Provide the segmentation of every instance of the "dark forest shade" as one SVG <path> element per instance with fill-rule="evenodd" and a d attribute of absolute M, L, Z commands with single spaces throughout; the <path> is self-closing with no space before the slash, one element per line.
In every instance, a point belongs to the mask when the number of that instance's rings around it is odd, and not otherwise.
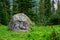
<path fill-rule="evenodd" d="M 30 0 L 14 0 L 13 3 L 13 14 L 21 13 L 25 13 L 31 20 L 34 20 L 34 16 L 35 14 L 33 10 L 32 9 L 35 5 L 34 6 L 34 1 Z"/>
<path fill-rule="evenodd" d="M 50 23 L 48 23 L 49 21 L 49 17 L 51 13 L 51 1 L 49 0 L 40 0 L 40 1 L 39 5 L 40 3 L 39 9 L 40 13 L 39 11 L 40 19 L 40 25 L 46 25 Z"/>
<path fill-rule="evenodd" d="M 14 0 L 13 3 L 13 9 L 14 13 L 25 13 L 29 11 L 29 9 L 33 9 L 31 8 L 35 6 L 34 5 L 32 1 L 33 0 Z"/>
<path fill-rule="evenodd" d="M 10 14 L 9 9 L 9 1 L 7 0 L 1 0 L 0 3 L 0 23 L 5 24 L 3 25 L 7 25 L 9 20 L 9 12 Z"/>

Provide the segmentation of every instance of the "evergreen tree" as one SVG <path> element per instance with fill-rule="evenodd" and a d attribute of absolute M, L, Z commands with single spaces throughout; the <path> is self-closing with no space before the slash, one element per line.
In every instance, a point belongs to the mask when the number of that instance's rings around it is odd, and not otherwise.
<path fill-rule="evenodd" d="M 40 21 L 40 25 L 44 25 L 44 18 L 45 14 L 44 16 L 45 11 L 44 6 L 44 0 L 40 0 L 39 5 L 39 9 Z"/>
<path fill-rule="evenodd" d="M 28 12 L 29 10 L 30 9 L 34 6 L 32 0 L 18 0 L 19 5 L 18 3 L 19 12 L 24 13 Z"/>
<path fill-rule="evenodd" d="M 51 14 L 51 1 L 49 0 L 40 0 L 40 1 L 39 5 L 40 3 L 39 9 L 40 13 L 39 11 L 40 19 L 40 24 L 43 25 L 48 25 L 49 23 L 49 18 Z"/>
<path fill-rule="evenodd" d="M 31 0 L 14 0 L 13 5 L 13 14 L 20 13 L 25 13 L 29 18 L 30 16 L 31 20 L 35 20 L 33 19 L 34 13 L 35 12 L 31 9 L 34 7 L 34 2 Z"/>
<path fill-rule="evenodd" d="M 0 1 L 0 24 L 1 22 L 1 18 L 2 14 L 1 16 L 2 12 L 2 4 L 1 0 Z"/>
<path fill-rule="evenodd" d="M 13 14 L 11 15 L 15 15 L 14 14 L 18 13 L 18 0 L 13 0 Z"/>
<path fill-rule="evenodd" d="M 6 25 L 8 24 L 9 20 L 9 6 L 8 2 L 10 1 L 6 0 L 0 0 L 0 5 L 1 3 L 0 8 L 1 8 L 0 11 L 1 9 L 0 13 L 1 17 L 0 15 L 0 23 Z"/>

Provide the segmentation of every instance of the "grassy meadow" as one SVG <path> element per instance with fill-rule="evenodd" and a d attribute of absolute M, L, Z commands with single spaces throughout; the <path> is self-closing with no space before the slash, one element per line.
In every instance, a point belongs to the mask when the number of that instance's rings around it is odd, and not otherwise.
<path fill-rule="evenodd" d="M 57 35 L 59 36 L 58 34 L 59 34 L 60 34 L 59 31 L 60 33 L 60 25 L 48 26 L 36 26 L 32 25 L 30 32 L 15 32 L 8 30 L 8 27 L 3 25 L 0 25 L 0 40 L 54 40 L 56 39 L 54 38 L 56 35 L 55 35 L 51 36 L 52 32 L 53 32 L 53 30 L 57 33 L 58 33 Z M 59 38 L 60 38 L 60 37 L 58 37 L 56 37 L 57 40 L 60 40 Z M 53 28 L 52 29 L 52 27 L 53 27 Z M 52 39 L 52 38 L 53 38 L 54 39 Z"/>

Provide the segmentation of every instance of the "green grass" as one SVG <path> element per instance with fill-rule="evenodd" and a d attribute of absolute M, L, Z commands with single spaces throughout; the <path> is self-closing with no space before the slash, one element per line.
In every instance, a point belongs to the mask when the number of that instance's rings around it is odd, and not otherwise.
<path fill-rule="evenodd" d="M 31 30 L 29 31 L 31 32 L 15 32 L 8 30 L 8 27 L 3 25 L 1 25 L 0 28 L 0 40 L 48 40 L 48 39 L 50 35 L 53 30 L 51 27 L 55 27 L 54 28 L 56 32 L 60 32 L 60 25 L 50 26 L 32 26 Z"/>

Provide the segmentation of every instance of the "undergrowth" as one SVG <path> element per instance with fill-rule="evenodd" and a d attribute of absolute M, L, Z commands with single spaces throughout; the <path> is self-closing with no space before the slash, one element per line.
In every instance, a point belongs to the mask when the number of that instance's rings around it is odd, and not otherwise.
<path fill-rule="evenodd" d="M 60 39 L 59 35 L 60 35 L 59 31 L 60 33 L 60 25 L 48 26 L 36 26 L 32 25 L 30 32 L 15 32 L 8 30 L 8 28 L 9 27 L 2 25 L 0 27 L 0 40 L 55 40 L 56 39 L 60 40 L 59 37 Z M 54 32 L 53 30 L 52 26 L 53 28 L 54 26 Z M 53 39 L 53 38 L 54 38 L 55 39 Z"/>

